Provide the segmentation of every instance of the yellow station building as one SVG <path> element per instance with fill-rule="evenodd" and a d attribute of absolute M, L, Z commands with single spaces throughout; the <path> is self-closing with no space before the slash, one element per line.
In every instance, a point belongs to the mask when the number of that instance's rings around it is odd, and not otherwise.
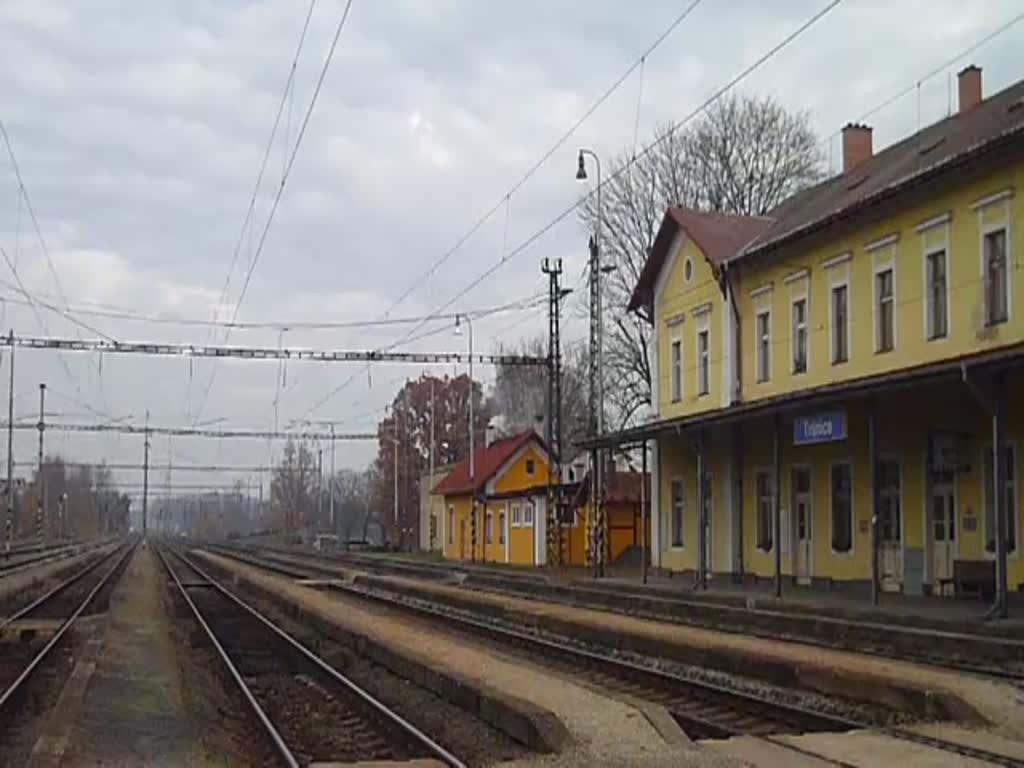
<path fill-rule="evenodd" d="M 550 459 L 545 443 L 536 432 L 531 430 L 495 440 L 474 453 L 472 469 L 468 457 L 457 464 L 433 489 L 434 494 L 443 497 L 443 554 L 448 559 L 527 565 L 541 565 L 547 562 L 546 516 Z M 581 563 L 586 531 L 574 517 L 573 523 L 563 526 L 563 545 L 570 553 L 575 541 Z"/>
<path fill-rule="evenodd" d="M 652 445 L 653 565 L 728 580 L 775 578 L 781 583 L 839 586 L 857 583 L 912 594 L 951 592 L 960 573 L 1015 589 L 1024 581 L 1021 490 L 1024 445 L 1024 81 L 983 99 L 981 70 L 969 66 L 960 75 L 958 112 L 875 154 L 870 127 L 850 124 L 843 131 L 843 172 L 787 200 L 765 217 L 718 215 L 677 208 L 667 210 L 630 305 L 652 324 L 653 415 L 647 423 L 593 442 L 601 446 Z M 1005 515 L 1006 577 L 998 569 L 997 510 Z"/>

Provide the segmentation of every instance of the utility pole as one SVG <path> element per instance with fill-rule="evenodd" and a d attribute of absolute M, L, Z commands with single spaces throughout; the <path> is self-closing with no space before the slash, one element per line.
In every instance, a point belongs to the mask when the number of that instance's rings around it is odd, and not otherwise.
<path fill-rule="evenodd" d="M 590 401 L 590 432 L 593 437 L 599 437 L 603 431 L 603 379 L 601 361 L 603 350 L 601 334 L 601 268 L 597 237 L 591 237 L 589 242 L 590 258 L 589 266 L 590 318 L 588 381 Z M 604 523 L 603 494 L 604 490 L 603 455 L 600 449 L 594 447 L 591 451 L 590 493 L 591 515 L 591 554 L 594 578 L 604 577 Z"/>
<path fill-rule="evenodd" d="M 562 503 L 562 473 L 561 469 L 562 453 L 562 363 L 560 337 L 560 313 L 561 301 L 570 291 L 561 289 L 560 280 L 563 269 L 561 259 L 550 260 L 546 257 L 542 263 L 542 272 L 549 276 L 549 330 L 547 406 L 548 412 L 546 440 L 552 455 L 552 466 L 548 474 L 547 515 L 547 562 L 551 565 L 561 565 L 563 560 L 563 534 L 560 515 Z"/>
<path fill-rule="evenodd" d="M 435 394 L 435 380 L 432 374 L 430 384 L 430 407 L 429 412 L 430 424 L 429 447 L 429 478 L 428 482 L 429 512 L 429 519 L 434 521 L 434 497 L 432 490 L 435 469 L 434 458 L 435 428 L 434 420 Z M 436 523 L 429 528 L 430 534 L 429 550 L 433 551 L 435 544 L 435 539 L 437 527 Z"/>
<path fill-rule="evenodd" d="M 331 524 L 331 531 L 337 536 L 337 525 L 335 509 L 335 436 L 335 428 L 333 423 L 329 424 L 330 436 L 330 476 L 328 485 L 329 489 L 329 512 Z"/>
<path fill-rule="evenodd" d="M 13 534 L 14 512 L 14 484 L 13 471 L 14 465 L 13 454 L 14 376 L 14 335 L 12 329 L 9 334 L 10 356 L 10 372 L 8 422 L 7 488 L 7 513 L 5 527 L 5 552 L 9 555 Z"/>
<path fill-rule="evenodd" d="M 45 383 L 39 383 L 40 397 L 39 418 L 38 427 L 39 436 L 38 447 L 37 494 L 36 537 L 40 544 L 44 539 L 45 495 L 45 485 L 43 464 L 44 460 L 44 436 L 45 426 L 44 419 L 45 393 L 46 387 Z"/>
<path fill-rule="evenodd" d="M 318 529 L 322 521 L 322 510 L 323 470 L 323 454 L 322 447 L 318 446 L 317 467 L 317 491 L 316 514 L 316 522 L 314 526 L 314 532 Z"/>
<path fill-rule="evenodd" d="M 143 538 L 145 539 L 147 532 L 148 494 L 148 482 L 149 460 L 150 441 L 149 428 L 149 412 L 147 408 L 146 415 L 144 437 L 144 465 L 142 515 L 142 530 Z"/>

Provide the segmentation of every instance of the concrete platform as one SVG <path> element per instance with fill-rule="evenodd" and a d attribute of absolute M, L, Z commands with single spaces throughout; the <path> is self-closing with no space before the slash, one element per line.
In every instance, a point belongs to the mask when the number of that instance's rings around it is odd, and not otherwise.
<path fill-rule="evenodd" d="M 1009 619 L 996 622 L 983 622 L 981 618 L 989 606 L 976 597 L 960 598 L 882 593 L 879 606 L 872 606 L 867 589 L 842 587 L 826 588 L 794 585 L 788 577 L 784 577 L 783 595 L 780 601 L 774 597 L 772 580 L 763 578 L 743 584 L 734 583 L 721 575 L 711 578 L 709 589 L 694 591 L 694 574 L 650 571 L 647 584 L 641 583 L 640 570 L 635 566 L 608 566 L 606 579 L 594 580 L 589 569 L 578 566 L 539 569 L 495 563 L 475 563 L 445 560 L 413 554 L 376 554 L 340 555 L 342 561 L 393 564 L 397 576 L 403 568 L 410 576 L 412 569 L 435 572 L 439 578 L 445 572 L 470 574 L 470 581 L 482 584 L 491 576 L 524 582 L 530 580 L 557 585 L 691 599 L 740 606 L 770 607 L 776 610 L 869 621 L 888 622 L 953 631 L 975 631 L 1024 638 L 1024 595 L 1012 590 L 1009 596 Z"/>
<path fill-rule="evenodd" d="M 992 724 L 1008 738 L 1024 740 L 1024 692 L 1015 686 L 940 669 L 791 642 L 770 640 L 553 603 L 467 589 L 440 583 L 380 575 L 356 574 L 354 583 L 384 588 L 572 636 L 591 638 L 602 645 L 722 670 L 813 691 L 899 707 L 931 716 L 957 717 L 970 722 Z"/>
<path fill-rule="evenodd" d="M 667 739 L 639 708 L 552 674 L 549 670 L 501 654 L 476 641 L 446 632 L 434 623 L 412 618 L 399 612 L 318 589 L 215 554 L 200 552 L 197 556 L 233 574 L 235 578 L 268 597 L 290 604 L 300 619 L 331 633 L 334 639 L 357 647 L 360 653 L 478 715 L 481 719 L 534 749 L 551 753 L 515 765 L 742 765 L 736 761 L 715 756 L 711 762 L 700 751 Z"/>
<path fill-rule="evenodd" d="M 105 630 L 97 633 L 98 640 L 80 659 L 33 752 L 30 768 L 149 765 L 184 766 L 205 766 L 183 698 L 169 622 L 161 601 L 162 571 L 151 549 L 138 547 L 111 598 L 110 611 Z"/>

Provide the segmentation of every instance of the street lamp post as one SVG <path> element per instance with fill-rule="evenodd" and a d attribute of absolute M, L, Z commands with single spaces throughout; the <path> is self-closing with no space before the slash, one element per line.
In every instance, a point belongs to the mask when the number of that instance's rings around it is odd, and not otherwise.
<path fill-rule="evenodd" d="M 468 330 L 468 343 L 469 361 L 468 365 L 469 377 L 469 463 L 471 505 L 470 509 L 471 521 L 475 530 L 476 515 L 475 510 L 475 467 L 474 434 L 475 430 L 473 402 L 474 398 L 473 375 L 473 332 L 471 318 L 466 314 L 456 314 L 455 323 L 455 331 L 457 335 L 461 333 L 460 328 L 460 321 L 465 320 Z M 475 540 L 472 547 L 471 560 L 475 561 L 476 547 Z"/>
<path fill-rule="evenodd" d="M 602 278 L 604 270 L 601 264 L 601 248 L 603 215 L 601 165 L 599 156 L 591 149 L 581 148 L 578 154 L 577 180 L 587 180 L 586 157 L 593 158 L 597 172 L 597 218 L 591 252 L 591 330 L 592 358 L 590 362 L 591 370 L 591 397 L 596 399 L 596 405 L 591 405 L 595 413 L 595 434 L 600 438 L 604 430 L 603 325 L 603 301 Z M 604 577 L 603 538 L 603 507 L 604 479 L 603 464 L 600 449 L 593 449 L 591 456 L 592 475 L 591 496 L 593 507 L 593 539 L 594 577 Z"/>

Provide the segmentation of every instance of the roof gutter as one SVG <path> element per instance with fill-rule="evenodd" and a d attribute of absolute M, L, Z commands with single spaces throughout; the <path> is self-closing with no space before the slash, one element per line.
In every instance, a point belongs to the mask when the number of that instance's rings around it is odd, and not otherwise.
<path fill-rule="evenodd" d="M 966 164 L 1003 149 L 1024 137 L 1024 123 L 992 140 L 972 149 L 967 150 L 943 163 L 930 168 L 885 188 L 871 196 L 825 216 L 777 239 L 751 248 L 746 247 L 724 261 L 722 266 L 729 266 L 734 262 L 759 256 L 783 248 L 886 202 L 891 199 L 961 168 Z"/>

